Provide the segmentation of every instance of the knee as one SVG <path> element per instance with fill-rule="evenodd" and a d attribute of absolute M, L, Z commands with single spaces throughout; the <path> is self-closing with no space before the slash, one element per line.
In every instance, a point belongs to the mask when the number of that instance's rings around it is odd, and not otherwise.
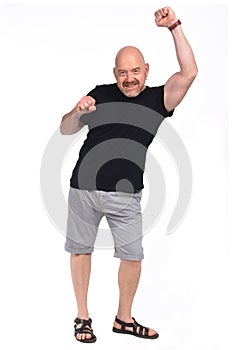
<path fill-rule="evenodd" d="M 136 268 L 134 269 L 141 267 L 142 260 L 127 260 L 121 259 L 121 264 L 123 264 L 123 265 L 131 267 L 132 268 Z"/>

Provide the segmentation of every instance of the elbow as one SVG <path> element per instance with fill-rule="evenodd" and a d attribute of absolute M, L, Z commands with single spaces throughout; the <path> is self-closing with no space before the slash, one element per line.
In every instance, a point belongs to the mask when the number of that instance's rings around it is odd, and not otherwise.
<path fill-rule="evenodd" d="M 83 125 L 82 125 L 79 123 L 74 123 L 72 118 L 63 118 L 60 125 L 60 131 L 61 135 L 71 135 L 79 131 Z"/>
<path fill-rule="evenodd" d="M 197 76 L 198 72 L 198 68 L 196 65 L 195 68 L 193 72 L 193 81 Z"/>
<path fill-rule="evenodd" d="M 198 72 L 198 68 L 195 64 L 195 66 L 192 71 L 190 75 L 190 79 L 192 83 L 193 82 L 197 76 Z"/>
<path fill-rule="evenodd" d="M 198 73 L 198 69 L 199 68 L 195 67 L 191 70 L 190 70 L 186 76 L 186 83 L 188 87 L 191 86 L 191 85 L 196 78 Z"/>
<path fill-rule="evenodd" d="M 61 135 L 71 135 L 75 132 L 68 130 L 63 130 L 65 129 L 60 127 L 60 131 Z"/>
<path fill-rule="evenodd" d="M 192 83 L 195 79 L 198 73 L 198 69 L 197 65 L 195 61 L 194 61 L 188 65 L 184 70 L 181 70 L 181 73 L 186 80 L 191 82 Z"/>
<path fill-rule="evenodd" d="M 61 135 L 68 135 L 72 134 L 71 130 L 70 129 L 69 124 L 68 124 L 64 121 L 62 120 L 61 124 L 60 125 L 60 129 L 59 127 Z"/>
<path fill-rule="evenodd" d="M 59 129 L 60 127 L 60 131 L 61 135 L 68 135 L 70 134 L 70 130 L 71 126 L 69 122 L 66 117 L 67 116 L 64 116 L 61 121 L 60 125 Z"/>
<path fill-rule="evenodd" d="M 60 127 L 60 131 L 61 135 L 71 135 L 77 133 L 81 128 L 79 127 L 75 129 L 68 129 L 63 126 L 65 125 L 61 125 Z"/>
<path fill-rule="evenodd" d="M 67 134 L 61 124 L 60 127 L 60 131 L 61 135 L 67 135 Z"/>

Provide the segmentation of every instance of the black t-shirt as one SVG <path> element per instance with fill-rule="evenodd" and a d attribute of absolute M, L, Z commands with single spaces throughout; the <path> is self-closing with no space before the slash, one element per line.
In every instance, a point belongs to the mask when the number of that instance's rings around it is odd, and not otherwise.
<path fill-rule="evenodd" d="M 145 166 L 146 152 L 164 118 L 172 116 L 173 111 L 167 112 L 164 105 L 164 86 L 154 87 L 146 87 L 138 96 L 129 98 L 123 94 L 116 84 L 96 86 L 97 87 L 87 94 L 96 100 L 96 111 L 88 114 L 84 114 L 80 119 L 81 123 L 88 126 L 89 131 L 79 154 L 79 158 L 74 168 L 70 182 L 71 187 L 87 190 L 119 191 L 128 192 L 135 192 L 139 191 L 144 187 L 143 182 L 143 174 Z"/>

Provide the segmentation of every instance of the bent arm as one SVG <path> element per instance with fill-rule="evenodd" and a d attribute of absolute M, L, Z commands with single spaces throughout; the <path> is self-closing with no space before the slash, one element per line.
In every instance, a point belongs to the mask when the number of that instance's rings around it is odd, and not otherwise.
<path fill-rule="evenodd" d="M 76 111 L 76 106 L 72 111 L 64 115 L 61 121 L 60 127 L 60 131 L 62 135 L 70 135 L 75 133 L 79 131 L 83 126 L 79 119 L 84 114 Z"/>
<path fill-rule="evenodd" d="M 164 99 L 165 107 L 169 112 L 176 107 L 183 99 L 195 78 L 197 74 L 198 70 L 193 52 L 191 47 L 183 32 L 181 24 L 171 31 L 173 38 L 175 46 L 177 58 L 180 67 L 180 71 L 171 76 L 166 83 L 164 89 Z"/>
<path fill-rule="evenodd" d="M 61 134 L 65 135 L 69 135 L 73 134 L 77 132 L 84 126 L 80 121 L 80 117 L 84 114 L 90 113 L 95 111 L 96 109 L 95 105 L 96 101 L 90 96 L 84 96 L 77 104 L 73 110 L 63 116 L 62 121 L 61 119 L 60 130 Z"/>

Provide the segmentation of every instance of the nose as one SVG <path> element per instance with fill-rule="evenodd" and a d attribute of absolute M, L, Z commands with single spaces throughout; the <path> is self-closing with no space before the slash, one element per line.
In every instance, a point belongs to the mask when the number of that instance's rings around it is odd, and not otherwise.
<path fill-rule="evenodd" d="M 127 82 L 130 82 L 134 80 L 133 73 L 129 71 L 128 73 L 127 71 L 127 77 L 126 78 Z"/>

